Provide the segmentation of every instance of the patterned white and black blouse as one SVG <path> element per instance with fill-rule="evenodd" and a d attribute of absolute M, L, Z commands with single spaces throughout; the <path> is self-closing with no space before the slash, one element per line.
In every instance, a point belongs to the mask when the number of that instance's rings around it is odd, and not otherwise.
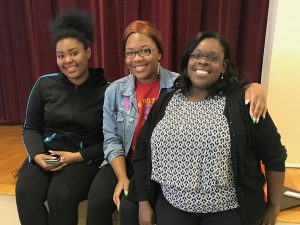
<path fill-rule="evenodd" d="M 175 207 L 188 212 L 199 213 L 209 213 L 222 211 L 239 207 L 237 200 L 232 169 L 231 154 L 230 149 L 231 145 L 230 140 L 229 127 L 224 112 L 226 97 L 217 96 L 209 98 L 200 102 L 195 102 L 189 101 L 182 93 L 175 93 L 167 107 L 164 116 L 154 129 L 151 139 L 152 168 L 151 179 L 160 183 L 165 198 Z"/>

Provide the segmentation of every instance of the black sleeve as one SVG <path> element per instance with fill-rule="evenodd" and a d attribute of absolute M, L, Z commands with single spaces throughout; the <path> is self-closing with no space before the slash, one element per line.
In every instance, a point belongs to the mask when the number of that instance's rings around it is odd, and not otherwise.
<path fill-rule="evenodd" d="M 29 157 L 29 162 L 38 154 L 44 153 L 44 144 L 42 135 L 44 126 L 44 103 L 42 99 L 41 92 L 41 77 L 35 84 L 32 89 L 28 99 L 25 121 L 23 127 L 23 135 L 22 133 L 24 145 Z"/>
<path fill-rule="evenodd" d="M 255 154 L 257 159 L 262 161 L 266 168 L 266 170 L 269 170 L 281 172 L 285 171 L 285 162 L 287 155 L 285 147 L 281 144 L 281 137 L 272 119 L 268 112 L 265 118 L 260 120 L 258 123 L 253 123 L 253 122 L 249 114 L 249 105 L 245 106 L 244 103 L 244 91 L 242 90 L 239 97 L 240 107 L 243 107 L 242 111 L 244 119 L 250 128 L 251 132 L 253 147 Z"/>
<path fill-rule="evenodd" d="M 80 153 L 82 156 L 84 160 L 103 160 L 104 156 L 103 151 L 103 142 L 101 142 L 94 145 L 84 148 L 80 151 Z"/>
<path fill-rule="evenodd" d="M 260 120 L 258 124 L 253 125 L 253 135 L 255 140 L 256 146 L 255 144 L 256 153 L 265 165 L 266 170 L 270 170 L 274 171 L 283 172 L 285 171 L 285 161 L 287 156 L 287 152 L 285 148 L 281 142 L 281 137 L 277 130 L 277 129 L 272 119 L 268 112 L 265 119 Z"/>

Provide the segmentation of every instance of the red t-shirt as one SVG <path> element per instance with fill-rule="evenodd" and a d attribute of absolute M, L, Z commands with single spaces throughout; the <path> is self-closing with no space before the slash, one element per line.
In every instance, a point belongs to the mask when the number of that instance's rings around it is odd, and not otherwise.
<path fill-rule="evenodd" d="M 138 137 L 142 127 L 147 118 L 151 108 L 154 103 L 157 99 L 159 95 L 160 89 L 160 81 L 158 78 L 157 80 L 151 83 L 142 83 L 136 82 L 136 95 L 138 111 L 138 119 L 130 150 L 127 157 L 130 161 L 132 161 L 135 150 Z"/>

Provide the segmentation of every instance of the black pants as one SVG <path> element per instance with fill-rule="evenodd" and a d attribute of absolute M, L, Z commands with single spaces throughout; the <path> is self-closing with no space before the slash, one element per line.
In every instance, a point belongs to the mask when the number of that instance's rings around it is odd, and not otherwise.
<path fill-rule="evenodd" d="M 50 172 L 46 171 L 34 163 L 29 164 L 27 163 L 21 168 L 16 185 L 16 200 L 20 221 L 22 225 L 77 225 L 78 215 L 78 206 L 81 201 L 87 198 L 88 191 L 95 176 L 99 169 L 97 164 L 88 165 L 83 162 L 68 165 L 56 172 Z M 49 213 L 44 203 L 47 199 L 49 209 Z"/>
<path fill-rule="evenodd" d="M 120 225 L 139 225 L 138 217 L 139 213 L 139 208 L 138 203 L 127 199 L 128 198 L 124 195 L 123 195 L 121 200 L 120 207 Z"/>
<path fill-rule="evenodd" d="M 158 197 L 155 205 L 156 221 L 157 225 L 188 225 L 223 225 L 227 224 L 234 225 L 242 225 L 239 209 L 234 209 L 220 212 L 212 213 L 207 213 L 203 214 L 201 213 L 191 213 L 184 211 L 178 209 L 171 205 L 164 197 L 162 193 Z"/>
<path fill-rule="evenodd" d="M 235 225 L 242 225 L 241 217 L 239 209 L 235 209 L 214 213 L 208 213 L 204 214 L 198 213 L 191 213 L 180 210 L 171 205 L 164 197 L 161 192 L 156 199 L 155 208 L 156 225 L 212 225 L 228 225 L 226 224 Z M 139 225 L 138 218 L 138 203 L 128 200 L 124 195 L 121 202 L 120 213 L 120 225 Z M 257 225 L 261 223 L 257 222 L 251 225 Z"/>
<path fill-rule="evenodd" d="M 113 194 L 118 181 L 112 168 L 110 165 L 104 165 L 100 170 L 96 176 L 91 186 L 88 197 L 88 206 L 87 221 L 86 225 L 112 225 L 112 215 L 116 209 L 116 207 L 113 201 Z M 132 214 L 137 215 L 137 212 L 131 213 L 131 202 L 128 200 L 129 205 L 126 205 L 124 210 L 124 199 L 127 200 L 124 194 L 121 196 L 120 215 L 120 225 L 124 223 L 121 221 L 126 221 L 126 224 L 134 225 L 136 224 L 125 218 L 125 220 L 121 220 L 122 216 L 127 214 L 132 215 Z M 133 173 L 132 164 L 127 161 L 126 164 L 127 175 L 129 179 Z M 133 206 L 134 210 L 138 209 L 136 204 Z M 138 221 L 137 225 L 139 225 Z"/>
<path fill-rule="evenodd" d="M 112 215 L 116 209 L 116 207 L 113 201 L 113 194 L 117 183 L 117 179 L 111 166 L 109 165 L 105 165 L 100 169 L 95 178 L 91 186 L 88 196 L 88 205 L 87 220 L 86 225 L 113 225 L 112 219 Z"/>

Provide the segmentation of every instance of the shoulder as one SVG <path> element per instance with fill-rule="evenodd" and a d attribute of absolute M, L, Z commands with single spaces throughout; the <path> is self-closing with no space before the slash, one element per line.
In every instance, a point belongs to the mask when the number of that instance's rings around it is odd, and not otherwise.
<path fill-rule="evenodd" d="M 175 79 L 179 76 L 179 74 L 165 69 L 161 67 L 160 68 L 160 81 L 161 89 L 172 89 L 174 84 Z"/>
<path fill-rule="evenodd" d="M 245 102 L 244 98 L 245 94 L 245 90 L 243 86 L 239 86 L 234 88 L 227 94 L 226 102 L 226 106 L 227 112 L 230 118 L 232 119 L 234 118 L 235 120 L 240 118 L 244 122 L 252 124 L 252 120 L 249 113 L 249 104 L 245 106 Z M 238 122 L 241 123 L 241 122 L 242 121 Z"/>
<path fill-rule="evenodd" d="M 133 81 L 134 81 L 133 75 L 127 75 L 127 76 L 120 78 L 112 82 L 111 85 L 118 85 L 127 84 Z"/>
<path fill-rule="evenodd" d="M 229 101 L 233 101 L 233 102 L 237 103 L 237 100 L 239 103 L 242 99 L 242 102 L 244 102 L 243 99 L 244 99 L 245 91 L 244 87 L 242 85 L 238 85 L 240 86 L 237 86 L 233 88 L 226 94 Z"/>
<path fill-rule="evenodd" d="M 29 97 L 31 100 L 32 96 L 43 96 L 43 93 L 47 92 L 48 90 L 52 90 L 53 82 L 55 82 L 54 79 L 55 81 L 54 77 L 58 77 L 60 75 L 56 73 L 52 73 L 54 74 L 46 74 L 39 77 L 37 79 L 32 87 L 31 91 L 30 92 Z"/>
<path fill-rule="evenodd" d="M 131 90 L 135 85 L 135 80 L 133 75 L 130 75 L 126 76 L 114 81 L 115 82 L 110 83 L 106 91 L 106 93 L 121 92 L 126 92 L 127 90 Z"/>
<path fill-rule="evenodd" d="M 38 81 L 52 80 L 54 77 L 54 79 L 60 77 L 58 76 L 62 76 L 61 75 L 57 73 L 53 73 L 51 74 L 45 74 L 39 77 L 37 80 Z"/>
<path fill-rule="evenodd" d="M 163 76 L 167 76 L 171 78 L 173 80 L 175 80 L 180 74 L 166 69 L 162 67 L 160 67 L 160 71 L 161 69 L 160 74 Z"/>
<path fill-rule="evenodd" d="M 60 75 L 57 73 L 54 73 L 50 74 L 45 74 L 37 78 L 36 83 L 35 81 L 34 87 L 36 86 L 49 85 L 47 84 L 51 83 L 57 79 L 57 78 L 62 75 Z"/>

